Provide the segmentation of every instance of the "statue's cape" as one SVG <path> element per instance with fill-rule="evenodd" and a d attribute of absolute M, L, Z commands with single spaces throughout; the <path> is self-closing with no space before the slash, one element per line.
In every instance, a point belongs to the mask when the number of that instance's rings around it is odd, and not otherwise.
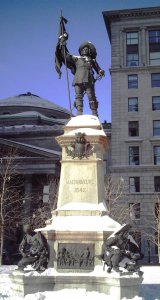
<path fill-rule="evenodd" d="M 108 238 L 113 237 L 127 230 L 128 232 L 129 228 L 131 228 L 130 224 L 124 224 L 122 225 L 115 231 L 109 236 L 110 237 Z"/>
<path fill-rule="evenodd" d="M 130 228 L 131 230 L 131 225 L 129 224 L 123 224 L 120 228 L 113 232 L 108 238 L 108 239 L 116 236 L 125 231 L 128 231 L 129 233 Z M 139 250 L 139 246 L 133 237 L 129 234 L 128 233 L 128 238 L 129 242 L 130 243 L 137 247 Z"/>

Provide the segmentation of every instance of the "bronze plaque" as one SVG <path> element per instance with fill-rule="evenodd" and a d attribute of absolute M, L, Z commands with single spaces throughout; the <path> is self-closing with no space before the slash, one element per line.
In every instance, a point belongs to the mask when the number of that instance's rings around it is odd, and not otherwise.
<path fill-rule="evenodd" d="M 76 269 L 93 270 L 94 268 L 94 244 L 90 244 L 72 243 L 59 243 L 58 246 L 57 265 L 58 269 Z"/>

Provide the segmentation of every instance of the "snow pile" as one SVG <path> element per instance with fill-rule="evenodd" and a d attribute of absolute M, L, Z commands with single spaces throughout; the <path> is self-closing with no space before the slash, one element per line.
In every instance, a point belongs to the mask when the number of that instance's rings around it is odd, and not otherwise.
<path fill-rule="evenodd" d="M 102 267 L 101 265 L 97 265 L 92 272 L 86 273 L 81 272 L 77 273 L 73 272 L 66 273 L 62 272 L 63 273 L 58 272 L 57 270 L 53 268 L 49 268 L 42 272 L 35 271 L 31 266 L 30 264 L 29 266 L 23 270 L 28 271 L 24 273 L 24 276 L 30 277 L 33 276 L 59 276 L 63 275 L 63 277 L 74 276 L 78 277 L 79 275 L 80 277 L 82 276 L 86 277 L 91 276 L 104 277 L 108 276 L 107 277 L 113 278 L 114 275 L 114 278 L 119 278 L 120 276 L 120 274 L 116 272 L 106 273 L 108 272 L 103 271 Z M 126 274 L 122 276 L 124 277 L 122 278 L 128 277 L 134 278 L 132 277 L 139 277 L 138 273 L 136 272 L 131 275 Z M 125 269 L 121 268 L 121 270 L 126 272 Z"/>
<path fill-rule="evenodd" d="M 68 123 L 66 124 L 66 128 L 82 127 L 95 128 L 99 129 L 100 128 L 101 130 L 102 126 L 98 118 L 98 117 L 90 115 L 79 115 L 81 116 L 72 117 Z"/>
<path fill-rule="evenodd" d="M 143 284 L 158 284 L 160 287 L 160 266 L 142 266 L 141 269 L 143 273 L 144 271 L 144 275 L 143 278 L 144 276 Z M 159 289 L 159 293 L 158 297 L 160 298 L 160 291 Z"/>
<path fill-rule="evenodd" d="M 24 298 L 20 297 L 14 297 L 11 290 L 11 282 L 9 276 L 13 270 L 17 269 L 17 266 L 0 266 L 0 300 L 23 300 L 21 299 L 28 300 L 59 300 L 64 299 L 75 300 L 115 300 L 109 296 L 105 294 L 96 292 L 89 292 L 84 289 L 64 289 L 57 291 L 52 291 L 38 292 L 34 294 L 27 294 Z M 140 291 L 139 295 L 129 300 L 160 300 L 160 266 L 145 266 L 140 269 L 144 272 L 144 279 Z M 36 275 L 43 276 L 53 276 L 57 274 L 56 270 L 52 268 L 46 270 L 41 274 L 35 271 L 26 272 L 25 276 L 38 276 Z M 95 271 L 98 276 L 106 276 L 106 273 L 102 271 L 101 267 L 97 267 Z M 128 300 L 126 297 L 121 300 Z M 79 274 L 82 275 L 82 273 Z M 67 277 L 67 272 L 66 275 Z"/>
<path fill-rule="evenodd" d="M 24 299 L 27 300 L 58 300 L 62 299 L 77 300 L 100 300 L 113 300 L 113 297 L 107 296 L 106 294 L 95 292 L 88 292 L 84 289 L 63 289 L 63 290 L 51 292 L 38 293 L 34 294 L 30 294 L 26 295 Z M 145 299 L 137 296 L 129 300 L 143 300 Z M 127 300 L 127 298 L 123 298 L 122 300 Z"/>
<path fill-rule="evenodd" d="M 141 269 L 144 273 L 143 278 L 144 278 L 142 284 L 140 288 L 139 296 L 141 296 L 145 298 L 147 300 L 160 300 L 160 266 L 145 266 L 141 267 Z"/>
<path fill-rule="evenodd" d="M 144 298 L 136 296 L 137 297 L 135 297 L 129 300 L 146 300 Z M 127 300 L 127 298 L 122 298 L 122 300 Z M 155 300 L 156 300 L 156 299 L 155 298 Z"/>
<path fill-rule="evenodd" d="M 97 204 L 91 203 L 79 202 L 76 202 L 72 203 L 68 203 L 61 207 L 56 210 L 56 211 L 67 210 L 67 211 L 74 210 L 91 211 L 97 211 L 102 212 L 107 210 L 107 208 L 106 208 L 104 203 L 102 202 L 101 202 Z M 118 221 L 117 224 L 119 224 Z"/>
<path fill-rule="evenodd" d="M 80 129 L 76 129 L 64 134 L 64 136 L 74 136 L 78 133 L 83 133 L 81 134 L 85 133 L 87 137 L 88 136 L 101 136 L 106 137 L 106 135 L 104 131 L 102 129 L 100 130 L 95 129 L 91 128 L 78 128 Z"/>
<path fill-rule="evenodd" d="M 49 268 L 42 272 L 37 272 L 39 271 L 32 270 L 31 266 L 27 266 L 29 267 L 25 268 L 25 271 L 28 271 L 24 273 L 24 276 L 57 276 L 55 275 L 60 274 L 53 268 Z M 66 275 L 67 277 L 67 272 Z"/>
<path fill-rule="evenodd" d="M 12 265 L 10 266 L 6 265 L 8 266 L 2 265 L 4 266 L 0 266 L 0 300 L 20 300 L 23 298 L 15 297 L 11 294 L 11 282 L 9 276 L 16 268 L 17 270 L 17 266 Z"/>
<path fill-rule="evenodd" d="M 93 232 L 94 230 L 95 232 L 102 231 L 107 231 L 111 232 L 119 228 L 119 224 L 107 215 L 103 215 L 105 216 L 53 216 L 52 220 L 52 224 L 49 225 L 44 228 L 41 228 L 35 231 L 50 231 L 54 230 L 65 231 L 73 231 L 73 223 L 74 225 L 74 231 L 85 231 L 83 232 L 89 231 Z"/>

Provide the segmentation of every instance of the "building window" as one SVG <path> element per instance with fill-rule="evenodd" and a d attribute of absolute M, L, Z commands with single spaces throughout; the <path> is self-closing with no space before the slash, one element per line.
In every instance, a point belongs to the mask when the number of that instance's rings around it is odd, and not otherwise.
<path fill-rule="evenodd" d="M 126 35 L 126 41 L 127 45 L 138 45 L 138 32 L 127 32 Z"/>
<path fill-rule="evenodd" d="M 140 177 L 129 177 L 129 192 L 132 193 L 140 192 Z"/>
<path fill-rule="evenodd" d="M 149 33 L 149 43 L 152 44 L 160 44 L 160 30 L 150 30 Z"/>
<path fill-rule="evenodd" d="M 129 136 L 139 136 L 139 122 L 137 121 L 129 121 L 128 124 L 128 132 Z"/>
<path fill-rule="evenodd" d="M 150 52 L 150 65 L 160 65 L 160 51 L 158 52 L 152 52 L 154 53 Z"/>
<path fill-rule="evenodd" d="M 43 188 L 43 203 L 49 203 L 49 187 L 50 189 L 49 185 L 44 185 Z"/>
<path fill-rule="evenodd" d="M 126 35 L 126 57 L 127 61 L 126 62 L 127 66 L 137 66 L 139 65 L 139 61 L 138 46 L 138 32 L 127 32 Z"/>
<path fill-rule="evenodd" d="M 149 33 L 149 49 L 150 61 L 150 65 L 160 65 L 160 30 L 150 30 Z"/>
<path fill-rule="evenodd" d="M 133 220 L 139 220 L 140 218 L 140 203 L 130 203 L 129 206 L 130 218 Z"/>
<path fill-rule="evenodd" d="M 155 73 L 151 74 L 151 83 L 152 87 L 160 87 L 160 73 Z"/>
<path fill-rule="evenodd" d="M 155 176 L 154 178 L 154 182 L 155 192 L 160 192 L 160 176 Z"/>
<path fill-rule="evenodd" d="M 129 165 L 139 165 L 139 147 L 137 146 L 130 146 L 129 149 Z"/>
<path fill-rule="evenodd" d="M 135 98 L 128 98 L 128 112 L 134 112 L 138 111 L 138 98 L 134 97 Z"/>
<path fill-rule="evenodd" d="M 137 53 L 132 54 L 134 53 L 130 54 L 127 54 L 127 66 L 138 66 L 139 64 L 139 58 Z"/>
<path fill-rule="evenodd" d="M 160 165 L 160 146 L 154 146 L 154 164 L 156 165 Z"/>
<path fill-rule="evenodd" d="M 153 121 L 153 136 L 160 136 L 160 120 L 155 120 L 157 121 Z"/>
<path fill-rule="evenodd" d="M 129 90 L 131 88 L 138 88 L 138 75 L 136 74 L 131 74 L 133 75 L 128 75 L 128 86 Z"/>
<path fill-rule="evenodd" d="M 152 109 L 153 111 L 158 110 L 160 110 L 160 96 L 153 96 L 152 99 Z"/>

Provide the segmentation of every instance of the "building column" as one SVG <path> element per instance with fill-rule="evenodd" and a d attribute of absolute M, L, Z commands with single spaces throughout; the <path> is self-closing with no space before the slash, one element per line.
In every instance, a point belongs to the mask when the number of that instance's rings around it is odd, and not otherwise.
<path fill-rule="evenodd" d="M 141 60 L 141 65 L 144 66 L 147 64 L 147 46 L 146 31 L 146 27 L 142 27 L 141 30 L 141 44 L 140 48 L 141 54 L 140 52 L 141 56 L 140 54 Z"/>
<path fill-rule="evenodd" d="M 120 39 L 120 67 L 122 67 L 126 66 L 126 32 L 123 28 L 122 31 L 121 31 L 119 39 Z"/>

